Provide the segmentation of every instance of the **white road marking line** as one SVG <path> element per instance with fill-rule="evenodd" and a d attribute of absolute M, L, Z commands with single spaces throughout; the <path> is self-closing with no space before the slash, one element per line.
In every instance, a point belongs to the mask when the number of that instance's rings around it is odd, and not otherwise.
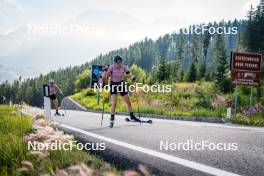
<path fill-rule="evenodd" d="M 197 127 L 217 127 L 233 129 L 251 130 L 255 130 L 257 131 L 264 132 L 264 128 L 262 127 L 257 127 L 243 126 L 239 126 L 223 124 L 212 123 L 202 122 L 187 121 L 175 120 L 158 119 L 153 119 L 154 123 L 155 121 L 159 122 L 172 123 L 180 125 L 190 126 Z"/>
<path fill-rule="evenodd" d="M 238 176 L 238 174 L 233 173 L 223 170 L 209 166 L 192 161 L 191 161 L 173 156 L 159 152 L 149 149 L 134 145 L 124 142 L 113 139 L 103 136 L 93 133 L 77 128 L 63 124 L 61 126 L 68 129 L 99 139 L 110 143 L 124 147 L 133 150 L 162 159 L 168 161 L 190 168 L 206 173 L 219 176 L 224 176 L 222 175 L 229 176 Z"/>
<path fill-rule="evenodd" d="M 144 120 L 149 119 L 153 120 L 153 122 L 157 122 L 168 123 L 180 125 L 186 126 L 201 127 L 216 127 L 232 129 L 250 130 L 254 130 L 260 132 L 264 132 L 264 128 L 263 127 L 259 127 L 241 126 L 229 125 L 225 124 L 221 124 L 205 122 L 186 121 L 182 120 L 174 120 L 162 119 L 150 118 L 142 117 L 140 118 Z M 99 113 L 91 112 L 79 111 L 80 112 L 90 114 L 101 114 Z M 116 117 L 125 119 L 128 115 L 127 116 L 123 115 L 116 115 Z"/>
<path fill-rule="evenodd" d="M 32 113 L 28 112 L 24 111 L 26 110 L 21 110 L 22 113 L 30 116 L 34 116 L 34 113 L 30 112 Z"/>
<path fill-rule="evenodd" d="M 159 119 L 152 118 L 150 119 L 154 121 L 152 122 L 159 122 L 175 124 L 180 125 L 186 126 L 199 127 L 216 127 L 232 129 L 249 130 L 251 130 L 264 133 L 264 128 L 262 127 L 239 126 L 235 126 L 223 124 L 218 124 L 202 122 L 186 121 L 177 120 L 173 120 Z M 82 111 L 68 110 L 67 111 L 67 112 L 72 113 L 76 112 L 86 114 L 100 114 L 98 113 Z M 117 115 L 117 116 L 123 118 L 124 120 L 126 116 L 121 115 Z M 141 119 L 149 119 L 147 118 L 141 117 L 143 118 Z M 100 117 L 101 119 L 101 116 Z"/>

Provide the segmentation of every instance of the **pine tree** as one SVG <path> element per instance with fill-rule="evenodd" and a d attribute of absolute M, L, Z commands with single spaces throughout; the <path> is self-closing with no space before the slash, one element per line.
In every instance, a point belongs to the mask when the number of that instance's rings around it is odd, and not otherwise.
<path fill-rule="evenodd" d="M 159 49 L 161 58 L 167 58 L 167 53 L 171 43 L 171 39 L 169 34 L 167 34 L 163 37 L 159 37 L 159 39 L 157 41 L 157 45 Z"/>
<path fill-rule="evenodd" d="M 260 4 L 259 4 L 255 10 L 254 10 L 252 6 L 251 7 L 248 13 L 248 19 L 246 24 L 246 28 L 243 34 L 243 45 L 249 52 L 264 53 L 264 0 L 261 0 Z M 257 92 L 258 97 L 260 97 L 262 93 L 260 92 L 262 91 L 260 87 L 258 87 Z M 264 64 L 262 64 L 262 72 L 261 79 L 264 79 L 264 73 L 263 75 L 264 68 Z M 263 85 L 263 80 L 261 84 Z"/>
<path fill-rule="evenodd" d="M 198 41 L 198 37 L 196 33 L 194 32 L 193 36 L 192 34 L 191 47 L 191 52 L 192 64 L 194 64 L 196 72 L 196 79 L 197 81 L 200 77 L 200 75 L 198 67 L 199 67 L 200 55 Z M 193 28 L 196 26 L 191 27 Z"/>
<path fill-rule="evenodd" d="M 197 64 L 199 60 L 199 55 L 200 57 L 199 53 L 198 38 L 196 33 L 195 32 L 192 36 L 191 45 L 191 53 L 192 61 L 196 62 Z M 193 28 L 195 27 L 194 25 Z"/>
<path fill-rule="evenodd" d="M 173 73 L 175 73 L 178 80 L 181 81 L 183 80 L 184 71 L 183 68 L 184 50 L 184 41 L 182 29 L 180 31 L 178 46 L 177 55 L 176 66 L 177 70 L 175 70 L 175 72 Z"/>
<path fill-rule="evenodd" d="M 217 87 L 218 85 L 219 90 L 224 91 L 222 92 L 227 91 L 227 89 L 229 85 L 226 85 L 227 81 L 227 70 L 228 66 L 227 57 L 226 51 L 224 43 L 224 35 L 221 34 L 217 34 L 217 40 L 216 42 L 218 46 L 216 47 L 218 48 L 216 60 L 217 62 L 217 68 L 215 73 L 216 83 Z"/>
<path fill-rule="evenodd" d="M 160 82 L 168 80 L 169 78 L 170 69 L 165 59 L 163 58 L 162 58 L 159 65 L 157 72 L 157 80 Z"/>
<path fill-rule="evenodd" d="M 204 33 L 203 44 L 203 59 L 200 66 L 200 73 L 202 78 L 206 76 L 205 75 L 207 70 L 207 55 L 208 49 L 210 42 L 211 36 L 209 32 L 210 31 L 206 31 L 205 35 Z"/>
<path fill-rule="evenodd" d="M 248 51 L 252 51 L 254 47 L 255 42 L 254 41 L 255 35 L 254 37 L 255 33 L 255 29 L 256 31 L 254 24 L 254 14 L 255 14 L 253 6 L 251 4 L 250 9 L 248 13 L 248 17 L 247 15 L 248 19 L 247 24 L 244 34 L 243 38 L 243 42 L 244 46 L 246 46 Z"/>
<path fill-rule="evenodd" d="M 186 81 L 189 82 L 195 82 L 197 79 L 197 68 L 194 61 L 193 61 L 191 65 L 187 74 L 187 76 Z"/>
<path fill-rule="evenodd" d="M 166 63 L 164 58 L 163 57 L 160 61 L 160 62 L 157 73 L 157 80 L 159 81 L 163 81 L 166 75 Z"/>

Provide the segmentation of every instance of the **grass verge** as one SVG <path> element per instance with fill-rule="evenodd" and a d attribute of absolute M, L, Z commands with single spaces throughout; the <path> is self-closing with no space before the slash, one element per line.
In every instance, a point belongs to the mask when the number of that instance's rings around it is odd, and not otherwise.
<path fill-rule="evenodd" d="M 139 106 L 140 113 L 152 114 L 156 114 L 170 116 L 180 116 L 191 117 L 189 116 L 198 117 L 207 117 L 211 118 L 220 117 L 225 118 L 226 114 L 226 110 L 223 106 L 216 109 L 214 109 L 211 107 L 206 108 L 204 107 L 196 106 L 198 99 L 193 97 L 185 100 L 179 101 L 182 104 L 175 104 L 175 102 L 171 102 L 173 98 L 169 95 L 166 95 L 154 93 L 150 93 L 146 94 L 142 94 L 139 99 L 140 100 L 138 104 L 135 95 L 130 96 L 134 113 L 138 111 L 137 107 Z M 83 106 L 90 110 L 96 110 L 101 111 L 103 102 L 105 102 L 105 112 L 110 112 L 111 107 L 111 103 L 109 101 L 109 93 L 105 92 L 101 92 L 99 105 L 97 102 L 97 94 L 91 89 L 85 89 L 71 96 L 71 98 L 79 103 Z M 118 102 L 116 108 L 116 112 L 127 112 L 127 108 L 125 104 L 120 96 L 118 96 Z M 184 95 L 179 95 L 182 96 Z"/>
<path fill-rule="evenodd" d="M 264 126 L 264 112 L 255 114 L 250 117 L 245 116 L 241 115 L 236 115 L 238 116 L 233 117 L 232 122 L 235 123 L 243 125 L 257 126 L 262 127 Z"/>
<path fill-rule="evenodd" d="M 138 105 L 141 113 L 152 114 L 165 115 L 169 118 L 170 116 L 195 117 L 204 117 L 213 118 L 217 117 L 224 118 L 226 117 L 226 107 L 224 106 L 226 95 L 220 95 L 214 96 L 215 92 L 211 89 L 209 83 L 205 83 L 195 88 L 196 84 L 189 84 L 177 84 L 175 91 L 171 94 L 154 93 L 142 94 L 140 98 L 139 104 L 137 104 L 136 98 L 132 95 L 130 98 L 132 103 L 134 112 L 138 112 Z M 90 89 L 85 89 L 71 96 L 72 99 L 78 102 L 82 105 L 88 109 L 101 111 L 103 102 L 105 103 L 105 111 L 109 113 L 111 108 L 111 104 L 109 101 L 109 93 L 102 91 L 100 101 L 98 106 L 97 101 L 97 93 Z M 237 124 L 255 126 L 264 126 L 264 112 L 259 112 L 250 117 L 239 115 L 233 117 L 232 122 Z M 120 96 L 118 96 L 118 102 L 116 108 L 117 112 L 127 112 L 127 108 Z M 215 108 L 212 104 L 216 104 Z"/>
<path fill-rule="evenodd" d="M 110 172 L 118 174 L 120 172 L 108 164 L 84 151 L 80 151 L 76 149 L 67 151 L 61 150 L 49 151 L 49 153 L 44 159 L 40 161 L 36 156 L 30 154 L 30 152 L 27 148 L 27 144 L 22 140 L 25 135 L 30 133 L 33 131 L 32 126 L 32 118 L 29 116 L 21 115 L 17 109 L 13 107 L 9 106 L 0 106 L 0 175 L 2 176 L 17 175 L 17 168 L 21 167 L 21 161 L 31 161 L 33 169 L 29 170 L 25 172 L 20 172 L 21 175 L 33 176 L 43 174 L 50 174 L 58 168 L 61 169 L 68 167 L 75 164 L 84 163 L 89 167 L 99 173 Z"/>

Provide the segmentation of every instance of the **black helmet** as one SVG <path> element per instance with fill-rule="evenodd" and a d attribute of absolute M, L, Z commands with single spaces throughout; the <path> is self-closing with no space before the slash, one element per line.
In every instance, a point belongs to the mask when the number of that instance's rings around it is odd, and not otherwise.
<path fill-rule="evenodd" d="M 113 61 L 116 63 L 122 63 L 123 59 L 122 56 L 118 55 L 117 55 L 113 57 Z"/>

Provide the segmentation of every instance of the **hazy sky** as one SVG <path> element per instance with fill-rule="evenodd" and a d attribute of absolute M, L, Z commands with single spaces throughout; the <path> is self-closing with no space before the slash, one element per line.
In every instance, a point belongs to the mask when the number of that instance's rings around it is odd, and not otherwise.
<path fill-rule="evenodd" d="M 164 34 L 173 32 L 190 25 L 224 20 L 245 19 L 251 4 L 256 7 L 260 0 L 0 0 L 0 77 L 11 80 L 17 78 L 20 74 L 24 77 L 31 77 L 40 73 L 44 73 L 71 65 L 79 65 L 91 60 L 100 54 L 107 53 L 112 50 L 125 47 L 146 37 L 156 39 Z M 29 35 L 26 31 L 28 24 L 47 27 L 59 25 L 79 25 L 82 27 L 96 27 L 87 33 L 68 35 Z M 45 64 L 45 68 L 41 66 Z"/>
<path fill-rule="evenodd" d="M 200 23 L 212 21 L 214 20 L 219 21 L 223 19 L 235 19 L 233 18 L 241 19 L 245 17 L 251 3 L 254 6 L 259 3 L 259 0 L 45 0 L 41 1 L 31 0 L 0 0 L 0 33 L 7 33 L 24 24 L 31 23 L 42 25 L 49 25 L 55 23 L 63 23 L 83 12 L 88 9 L 95 9 L 116 11 L 121 12 L 125 12 L 140 20 L 149 21 L 154 21 L 156 20 L 160 22 L 168 20 L 173 20 L 177 21 L 179 28 L 187 24 Z"/>

